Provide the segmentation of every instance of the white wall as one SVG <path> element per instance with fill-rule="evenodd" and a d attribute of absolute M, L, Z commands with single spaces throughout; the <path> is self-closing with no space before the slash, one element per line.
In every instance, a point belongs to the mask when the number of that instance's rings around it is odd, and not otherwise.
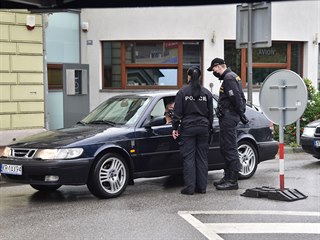
<path fill-rule="evenodd" d="M 121 8 L 105 9 L 82 9 L 81 20 L 89 23 L 89 31 L 82 34 L 82 63 L 86 63 L 90 64 L 90 92 L 91 96 L 90 109 L 94 108 L 99 103 L 113 95 L 121 93 L 124 91 L 110 91 L 100 92 L 102 79 L 101 62 L 101 48 L 100 41 L 107 40 L 151 40 L 155 39 L 174 40 L 191 40 L 195 39 L 204 41 L 204 62 L 203 69 L 207 68 L 214 57 L 224 57 L 224 40 L 229 39 L 235 40 L 236 36 L 236 5 L 232 4 L 226 4 L 224 5 L 217 5 L 189 7 Z M 272 40 L 301 41 L 306 42 L 304 56 L 304 76 L 313 80 L 316 87 L 318 67 L 318 46 L 312 43 L 314 34 L 318 33 L 320 39 L 320 1 L 292 1 L 288 2 L 272 2 Z M 214 85 L 213 91 L 217 92 L 221 83 L 208 72 L 204 71 L 204 85 L 209 89 L 209 83 L 213 81 Z M 253 92 L 253 103 L 258 105 L 258 92 Z M 215 33 L 215 43 L 210 42 L 214 31 Z M 87 40 L 92 40 L 94 45 L 87 45 Z"/>

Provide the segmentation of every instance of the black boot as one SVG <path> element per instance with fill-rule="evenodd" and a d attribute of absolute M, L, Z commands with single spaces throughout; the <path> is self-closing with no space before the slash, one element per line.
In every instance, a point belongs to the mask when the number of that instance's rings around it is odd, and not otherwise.
<path fill-rule="evenodd" d="M 190 190 L 186 187 L 181 190 L 181 194 L 188 195 L 193 195 L 194 193 L 195 192 Z"/>
<path fill-rule="evenodd" d="M 228 169 L 224 169 L 224 174 L 223 178 L 222 178 L 218 181 L 213 182 L 214 187 L 215 186 L 220 185 L 226 182 L 226 180 L 229 176 L 230 170 Z"/>
<path fill-rule="evenodd" d="M 216 188 L 218 190 L 237 190 L 239 188 L 238 183 L 238 172 L 234 171 L 230 171 L 230 173 L 229 178 L 226 179 L 224 183 L 217 185 Z"/>

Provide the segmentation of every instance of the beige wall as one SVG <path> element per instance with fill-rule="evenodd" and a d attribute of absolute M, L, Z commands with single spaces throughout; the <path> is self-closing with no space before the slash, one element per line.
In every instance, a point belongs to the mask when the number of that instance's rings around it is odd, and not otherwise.
<path fill-rule="evenodd" d="M 32 14 L 25 10 L 8 10 L 0 9 L 0 145 L 7 144 L 8 141 L 19 136 L 24 136 L 23 132 L 37 131 L 44 128 L 44 87 L 43 64 L 43 49 L 42 20 L 41 15 L 34 15 L 36 18 L 36 27 L 32 30 L 28 30 L 26 26 L 27 16 Z"/>

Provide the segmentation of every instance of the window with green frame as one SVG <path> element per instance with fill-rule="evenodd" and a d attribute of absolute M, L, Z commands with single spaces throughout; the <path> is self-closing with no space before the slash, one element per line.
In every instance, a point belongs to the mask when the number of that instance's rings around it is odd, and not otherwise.
<path fill-rule="evenodd" d="M 101 41 L 102 47 L 103 83 L 102 85 L 104 89 L 134 89 L 138 88 L 155 89 L 161 88 L 170 89 L 176 89 L 181 87 L 186 81 L 186 70 L 191 66 L 197 66 L 201 68 L 203 43 L 202 41 Z"/>
<path fill-rule="evenodd" d="M 253 48 L 252 55 L 252 69 L 253 75 L 252 77 L 253 87 L 259 87 L 267 76 L 274 71 L 280 69 L 288 69 L 293 71 L 302 77 L 303 69 L 302 70 L 303 62 L 303 42 L 281 42 L 273 41 L 271 47 L 267 48 Z M 246 86 L 247 82 L 247 49 L 236 49 L 235 41 L 226 40 L 224 46 L 225 60 L 228 66 L 236 73 L 241 76 L 243 82 L 243 86 Z"/>

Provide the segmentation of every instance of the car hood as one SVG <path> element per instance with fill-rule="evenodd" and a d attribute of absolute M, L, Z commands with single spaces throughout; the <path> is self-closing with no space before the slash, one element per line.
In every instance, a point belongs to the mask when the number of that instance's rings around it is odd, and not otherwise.
<path fill-rule="evenodd" d="M 320 119 L 319 119 L 317 120 L 316 120 L 307 124 L 308 127 L 316 127 L 320 125 Z"/>
<path fill-rule="evenodd" d="M 116 137 L 117 136 L 125 136 L 125 132 L 128 132 L 128 128 L 122 127 L 114 127 L 103 125 L 92 125 L 84 126 L 79 125 L 69 128 L 48 131 L 30 136 L 22 139 L 10 145 L 11 147 L 30 148 L 49 148 L 70 147 L 74 147 L 84 145 L 88 145 L 101 143 Z"/>

